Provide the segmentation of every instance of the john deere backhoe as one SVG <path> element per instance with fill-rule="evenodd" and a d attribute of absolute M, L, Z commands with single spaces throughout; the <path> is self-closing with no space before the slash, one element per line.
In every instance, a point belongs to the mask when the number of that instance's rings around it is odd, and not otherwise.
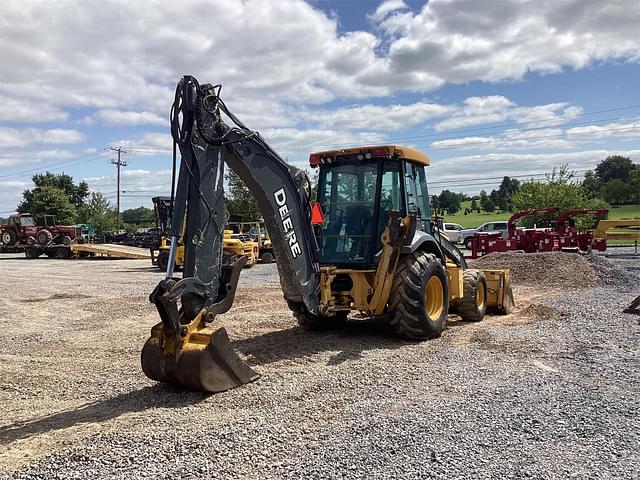
<path fill-rule="evenodd" d="M 319 168 L 317 204 L 311 203 L 309 179 L 303 171 L 283 161 L 257 133 L 244 126 L 228 109 L 220 97 L 221 86 L 200 85 L 195 78 L 186 75 L 177 85 L 172 114 L 172 135 L 181 155 L 171 226 L 171 247 L 166 276 L 151 293 L 150 300 L 156 305 L 161 321 L 153 327 L 142 353 L 142 367 L 148 378 L 210 392 L 221 391 L 255 380 L 259 375 L 234 354 L 224 328 L 215 328 L 216 315 L 226 312 L 232 304 L 239 275 L 246 258 L 223 255 L 224 208 L 223 171 L 225 163 L 238 174 L 256 198 L 271 238 L 284 298 L 301 326 L 319 330 L 342 325 L 351 311 L 358 311 L 366 316 L 385 315 L 394 333 L 404 339 L 421 340 L 440 336 L 450 311 L 456 311 L 464 320 L 481 321 L 488 308 L 506 314 L 513 304 L 508 270 L 469 270 L 459 250 L 432 232 L 425 169 L 431 160 L 415 149 L 393 146 L 365 147 L 314 153 L 309 157 L 312 168 Z M 182 279 L 173 278 L 173 266 L 179 237 L 184 239 L 184 266 Z"/>

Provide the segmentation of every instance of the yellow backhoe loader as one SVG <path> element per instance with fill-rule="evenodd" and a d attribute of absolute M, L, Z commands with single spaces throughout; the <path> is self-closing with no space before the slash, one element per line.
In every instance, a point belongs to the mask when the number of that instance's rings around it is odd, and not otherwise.
<path fill-rule="evenodd" d="M 154 326 L 142 352 L 142 367 L 148 378 L 210 392 L 218 392 L 255 380 L 259 375 L 234 354 L 224 328 L 215 328 L 216 316 L 230 309 L 245 256 L 223 256 L 224 221 L 223 172 L 225 162 L 239 176 L 256 198 L 270 236 L 285 300 L 301 326 L 311 329 L 325 329 L 342 325 L 350 312 L 388 318 L 392 331 L 402 339 L 423 340 L 440 336 L 449 314 L 454 311 L 467 321 L 481 321 L 488 310 L 507 314 L 513 305 L 509 270 L 469 270 L 459 249 L 440 237 L 432 225 L 425 170 L 431 159 L 415 149 L 390 145 L 361 147 L 313 153 L 309 158 L 311 167 L 319 169 L 317 203 L 311 204 L 309 179 L 305 173 L 282 160 L 255 131 L 248 129 L 231 113 L 220 97 L 221 86 L 200 85 L 194 77 L 186 76 L 178 83 L 172 113 L 172 135 L 181 155 L 171 228 L 172 239 L 166 278 L 159 283 L 150 296 L 162 320 Z M 184 238 L 184 266 L 182 279 L 172 277 L 178 238 Z"/>

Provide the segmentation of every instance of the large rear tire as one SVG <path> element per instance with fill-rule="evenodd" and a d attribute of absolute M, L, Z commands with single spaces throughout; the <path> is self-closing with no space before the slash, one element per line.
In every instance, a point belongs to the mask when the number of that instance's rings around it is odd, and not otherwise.
<path fill-rule="evenodd" d="M 37 242 L 42 245 L 46 245 L 51 242 L 52 238 L 53 238 L 52 233 L 45 229 L 41 229 L 37 234 L 36 239 L 37 237 Z"/>
<path fill-rule="evenodd" d="M 348 313 L 344 311 L 338 312 L 335 316 L 327 317 L 313 315 L 306 311 L 305 305 L 292 302 L 288 302 L 289 307 L 297 321 L 298 325 L 304 329 L 316 331 L 323 331 L 343 328 L 346 324 Z"/>
<path fill-rule="evenodd" d="M 440 336 L 445 326 L 449 307 L 448 283 L 446 273 L 442 264 L 435 255 L 419 251 L 401 258 L 397 268 L 389 303 L 389 311 L 392 316 L 390 323 L 394 333 L 403 338 L 413 340 L 420 340 L 436 338 Z"/>
<path fill-rule="evenodd" d="M 487 285 L 484 273 L 480 270 L 473 269 L 463 270 L 463 297 L 456 302 L 457 311 L 464 321 L 480 322 L 486 314 L 487 304 Z"/>
<path fill-rule="evenodd" d="M 15 244 L 17 240 L 17 236 L 15 232 L 12 230 L 7 230 L 3 232 L 2 231 L 1 239 L 3 244 L 7 246 L 11 246 Z"/>

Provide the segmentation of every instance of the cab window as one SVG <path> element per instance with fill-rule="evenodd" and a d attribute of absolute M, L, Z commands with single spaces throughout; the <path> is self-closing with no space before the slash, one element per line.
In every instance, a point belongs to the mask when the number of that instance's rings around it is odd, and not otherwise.
<path fill-rule="evenodd" d="M 319 184 L 318 199 L 324 213 L 325 220 L 322 229 L 323 253 L 320 262 L 327 263 L 366 263 L 371 244 L 375 234 L 375 229 L 372 223 L 375 206 L 377 175 L 377 162 L 356 162 L 324 167 L 321 171 Z M 393 205 L 393 181 L 390 179 L 390 195 L 387 200 Z"/>

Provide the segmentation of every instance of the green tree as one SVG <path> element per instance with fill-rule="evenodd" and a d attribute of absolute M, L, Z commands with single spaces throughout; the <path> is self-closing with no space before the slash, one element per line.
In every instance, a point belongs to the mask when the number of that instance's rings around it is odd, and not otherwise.
<path fill-rule="evenodd" d="M 454 213 L 460 210 L 460 200 L 459 195 L 455 193 L 448 190 L 443 190 L 439 196 L 439 205 L 442 210 L 450 211 L 450 209 L 454 209 L 455 211 Z"/>
<path fill-rule="evenodd" d="M 632 188 L 630 184 L 620 179 L 610 180 L 600 187 L 600 192 L 604 200 L 613 205 L 619 205 L 627 203 L 631 200 L 632 194 Z"/>
<path fill-rule="evenodd" d="M 116 214 L 110 204 L 101 193 L 96 192 L 92 192 L 88 201 L 79 209 L 78 216 L 78 223 L 88 223 L 92 224 L 98 233 L 114 230 L 116 227 L 117 219 Z"/>
<path fill-rule="evenodd" d="M 595 172 L 596 175 L 601 184 L 605 184 L 611 180 L 618 179 L 627 182 L 631 171 L 633 167 L 633 164 L 629 158 L 618 155 L 614 155 L 608 157 L 597 165 Z"/>
<path fill-rule="evenodd" d="M 478 210 L 478 203 L 476 199 L 475 198 L 471 201 L 471 205 L 470 207 L 472 211 Z"/>
<path fill-rule="evenodd" d="M 35 190 L 28 190 L 23 193 L 24 198 L 26 202 L 30 202 L 30 195 L 39 188 L 50 187 L 55 187 L 63 191 L 71 203 L 78 209 L 89 195 L 89 188 L 87 183 L 82 181 L 77 185 L 75 185 L 71 176 L 64 174 L 56 174 L 48 172 L 33 175 L 32 180 L 35 186 Z"/>
<path fill-rule="evenodd" d="M 630 187 L 631 195 L 631 203 L 635 205 L 640 205 L 640 165 L 636 164 L 630 173 L 628 183 Z"/>
<path fill-rule="evenodd" d="M 121 218 L 124 223 L 132 225 L 137 227 L 144 226 L 150 226 L 154 224 L 155 219 L 155 215 L 154 210 L 141 206 L 139 207 L 125 210 L 121 214 Z"/>
<path fill-rule="evenodd" d="M 520 183 L 517 179 L 513 179 L 508 176 L 504 176 L 500 186 L 497 192 L 496 198 L 493 199 L 501 210 L 507 211 L 511 211 L 513 209 L 510 200 L 511 196 L 518 191 L 520 187 Z"/>
<path fill-rule="evenodd" d="M 489 213 L 493 213 L 494 211 L 496 206 L 491 196 L 485 196 L 484 202 L 481 201 L 481 207 L 485 212 Z"/>
<path fill-rule="evenodd" d="M 486 191 L 482 190 L 480 193 L 479 198 L 479 204 L 480 208 L 486 212 L 490 213 L 494 211 L 495 209 L 495 204 L 494 202 L 489 195 L 487 195 Z"/>
<path fill-rule="evenodd" d="M 450 204 L 447 208 L 447 212 L 449 215 L 453 215 L 459 211 L 459 205 L 454 204 Z"/>
<path fill-rule="evenodd" d="M 574 179 L 574 173 L 568 170 L 566 165 L 558 169 L 554 168 L 552 172 L 545 174 L 546 182 L 541 182 L 533 179 L 521 185 L 519 191 L 514 194 L 511 198 L 514 208 L 521 210 L 539 208 L 557 208 L 561 211 L 577 208 L 586 208 L 589 203 L 585 190 L 581 184 Z"/>
<path fill-rule="evenodd" d="M 598 197 L 601 184 L 596 176 L 592 170 L 586 170 L 582 184 L 586 194 L 590 198 Z"/>
<path fill-rule="evenodd" d="M 228 195 L 225 203 L 230 216 L 236 216 L 241 218 L 245 221 L 253 221 L 261 219 L 261 213 L 256 200 L 239 176 L 233 171 L 229 170 L 226 174 L 226 179 L 228 183 Z"/>
<path fill-rule="evenodd" d="M 43 187 L 38 187 L 30 191 L 28 190 L 23 193 L 25 200 L 18 205 L 17 210 L 21 213 L 30 213 L 36 217 L 40 224 L 44 222 L 45 215 L 54 215 L 58 224 L 74 224 L 76 219 L 77 211 L 75 206 L 70 202 L 68 197 L 64 191 L 54 186 L 45 186 Z"/>

